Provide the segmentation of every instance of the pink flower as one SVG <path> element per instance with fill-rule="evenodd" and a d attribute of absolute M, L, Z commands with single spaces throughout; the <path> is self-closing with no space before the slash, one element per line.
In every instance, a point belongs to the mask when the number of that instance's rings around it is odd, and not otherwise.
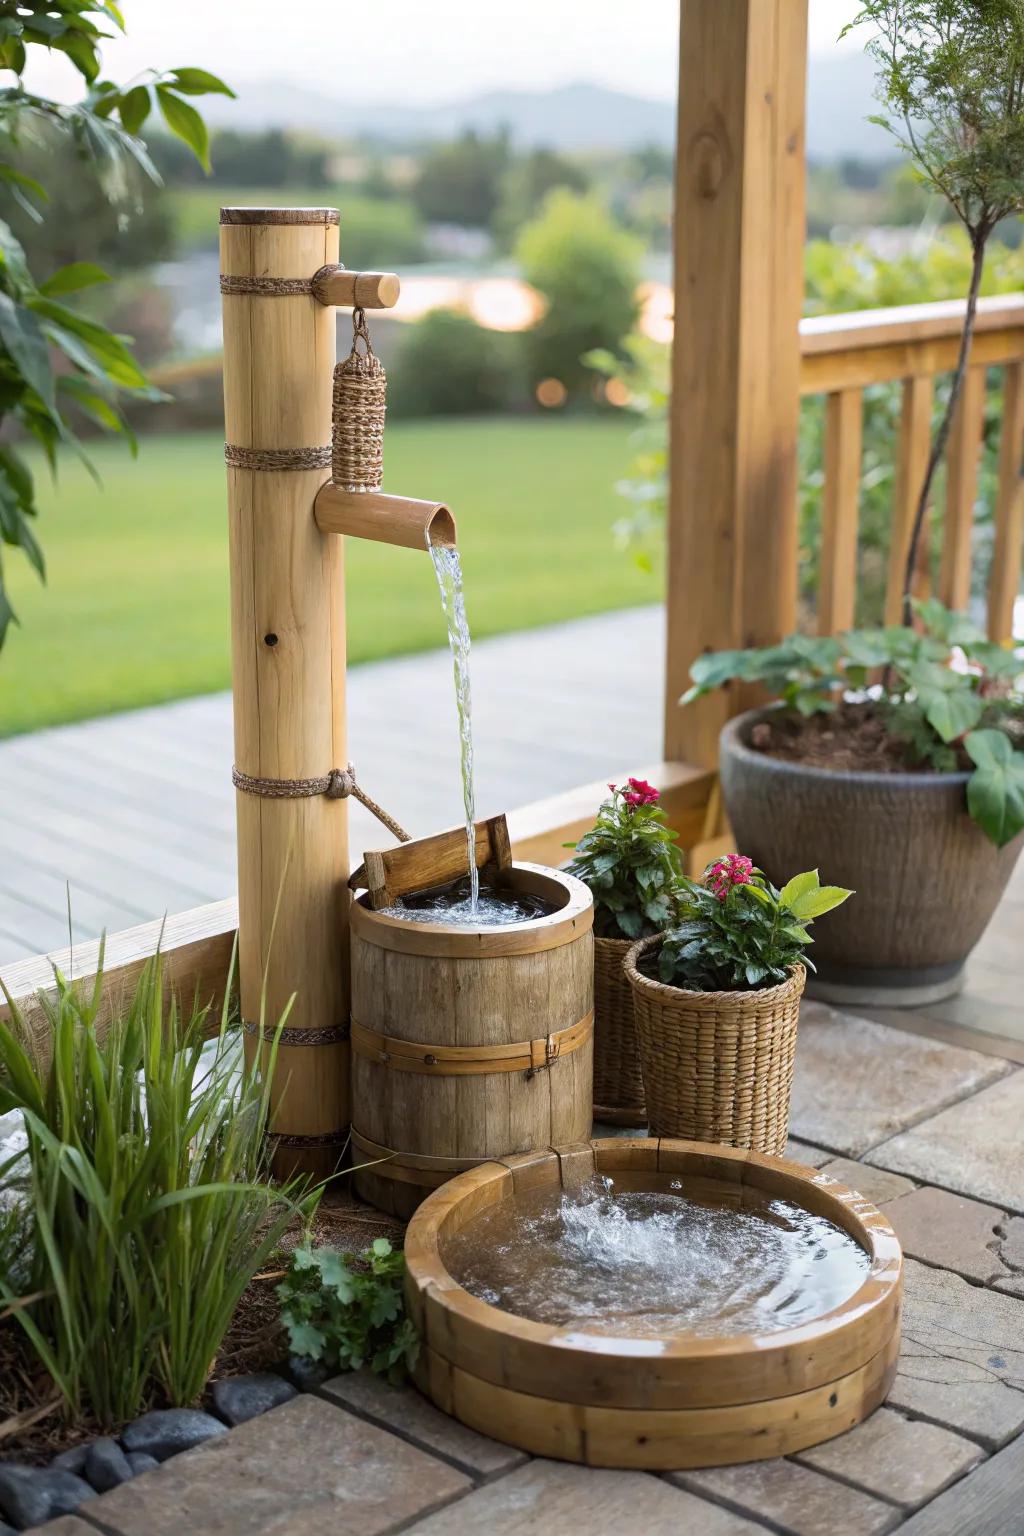
<path fill-rule="evenodd" d="M 732 886 L 750 884 L 754 867 L 751 858 L 737 854 L 729 854 L 711 864 L 705 873 L 705 882 L 714 895 L 721 901 L 725 901 Z"/>
<path fill-rule="evenodd" d="M 656 804 L 660 798 L 660 793 L 656 788 L 646 781 L 631 777 L 627 781 L 629 788 L 624 797 L 627 804 L 634 808 L 641 806 Z"/>

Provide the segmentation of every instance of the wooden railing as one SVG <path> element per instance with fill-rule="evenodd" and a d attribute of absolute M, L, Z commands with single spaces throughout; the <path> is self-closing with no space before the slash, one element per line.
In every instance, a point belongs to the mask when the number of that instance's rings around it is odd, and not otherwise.
<path fill-rule="evenodd" d="M 864 388 L 889 381 L 902 383 L 902 409 L 894 453 L 895 475 L 885 612 L 886 622 L 899 623 L 904 570 L 913 520 L 929 454 L 935 377 L 954 368 L 964 316 L 963 302 L 947 302 L 808 319 L 801 323 L 801 394 L 826 396 L 826 417 L 818 621 L 819 633 L 830 634 L 852 626 L 855 606 Z M 1002 642 L 1011 636 L 1013 608 L 1020 584 L 1024 504 L 1021 475 L 1024 440 L 1024 295 L 981 299 L 970 363 L 948 446 L 942 556 L 937 595 L 950 607 L 964 608 L 971 591 L 971 551 L 988 370 L 999 367 L 1003 374 L 1003 397 L 993 551 L 987 597 L 987 627 L 991 639 Z"/>

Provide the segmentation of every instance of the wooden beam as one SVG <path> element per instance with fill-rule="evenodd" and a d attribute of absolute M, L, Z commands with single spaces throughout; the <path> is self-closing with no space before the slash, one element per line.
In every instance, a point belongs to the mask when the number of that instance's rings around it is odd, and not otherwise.
<path fill-rule="evenodd" d="M 919 497 L 924 481 L 931 445 L 933 394 L 932 377 L 911 377 L 903 383 L 890 537 L 885 613 L 886 625 L 902 624 L 903 594 L 906 563 Z M 923 583 L 929 571 L 929 548 L 928 510 L 915 568 Z M 925 596 L 924 590 L 915 590 L 914 596 Z"/>
<path fill-rule="evenodd" d="M 110 935 L 105 943 L 103 999 L 96 1026 L 101 1037 L 112 1014 L 135 984 L 145 964 L 159 946 L 164 957 L 164 975 L 166 988 L 177 993 L 187 1006 L 195 999 L 210 1006 L 217 1015 L 228 981 L 237 924 L 237 901 L 231 899 L 196 908 Z M 36 994 L 52 991 L 54 966 L 68 979 L 78 978 L 88 984 L 96 974 L 101 944 L 91 941 L 5 966 L 0 975 L 30 1028 L 38 1033 L 46 1029 L 45 1016 Z M 0 997 L 0 1022 L 10 1019 L 10 1008 L 5 998 Z"/>
<path fill-rule="evenodd" d="M 679 105 L 675 195 L 675 335 L 670 444 L 665 757 L 711 768 L 717 759 L 717 736 L 727 716 L 750 701 L 741 690 L 716 693 L 681 711 L 677 701 L 687 686 L 691 662 L 705 650 L 770 643 L 795 626 L 797 569 L 797 455 L 805 184 L 804 120 L 807 0 L 682 0 Z"/>
<path fill-rule="evenodd" d="M 946 507 L 939 589 L 941 600 L 951 609 L 965 609 L 970 597 L 972 555 L 972 536 L 984 422 L 986 369 L 972 364 L 967 370 L 953 419 L 946 461 Z"/>
<path fill-rule="evenodd" d="M 566 862 L 576 841 L 593 825 L 598 806 L 608 796 L 608 783 L 601 779 L 518 808 L 507 817 L 514 858 L 556 867 Z M 634 777 L 645 779 L 661 791 L 661 804 L 684 850 L 704 836 L 707 805 L 717 779 L 715 773 L 678 762 L 660 762 L 630 771 Z M 630 774 L 609 777 L 610 781 L 621 785 Z"/>

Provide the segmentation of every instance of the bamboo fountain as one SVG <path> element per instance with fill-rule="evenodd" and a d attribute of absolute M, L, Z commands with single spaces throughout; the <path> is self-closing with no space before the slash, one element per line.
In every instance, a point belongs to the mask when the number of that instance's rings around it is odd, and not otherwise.
<path fill-rule="evenodd" d="M 323 483 L 331 458 L 332 382 L 335 363 L 336 306 L 379 310 L 396 304 L 400 285 L 396 274 L 349 271 L 339 264 L 339 213 L 329 208 L 223 208 L 220 215 L 236 800 L 238 838 L 240 1003 L 250 1051 L 260 1048 L 261 1021 L 275 1022 L 294 998 L 282 1037 L 274 1081 L 275 1172 L 328 1175 L 335 1169 L 349 1125 L 348 838 L 346 756 L 343 533 L 416 549 L 455 541 L 455 522 L 443 504 Z"/>

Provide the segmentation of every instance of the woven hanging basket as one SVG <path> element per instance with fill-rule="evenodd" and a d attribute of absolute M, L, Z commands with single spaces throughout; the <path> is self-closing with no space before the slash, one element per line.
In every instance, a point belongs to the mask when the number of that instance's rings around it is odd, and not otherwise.
<path fill-rule="evenodd" d="M 332 483 L 349 491 L 378 490 L 382 483 L 383 447 L 386 407 L 387 378 L 383 365 L 373 352 L 363 310 L 357 308 L 353 315 L 353 340 L 350 356 L 336 366 L 333 379 L 332 426 Z M 362 340 L 364 351 L 358 350 Z"/>
<path fill-rule="evenodd" d="M 794 966 L 787 981 L 763 990 L 718 992 L 690 991 L 654 981 L 637 968 L 641 959 L 655 954 L 663 939 L 658 934 L 632 946 L 623 965 L 632 991 L 650 1134 L 740 1147 L 771 1155 L 782 1155 L 786 1147 L 799 1006 L 807 974 L 802 966 Z"/>
<path fill-rule="evenodd" d="M 631 987 L 623 969 L 623 962 L 633 945 L 633 940 L 595 936 L 594 947 L 595 968 L 594 1119 L 619 1126 L 642 1127 L 647 1124 L 643 1085 Z"/>

